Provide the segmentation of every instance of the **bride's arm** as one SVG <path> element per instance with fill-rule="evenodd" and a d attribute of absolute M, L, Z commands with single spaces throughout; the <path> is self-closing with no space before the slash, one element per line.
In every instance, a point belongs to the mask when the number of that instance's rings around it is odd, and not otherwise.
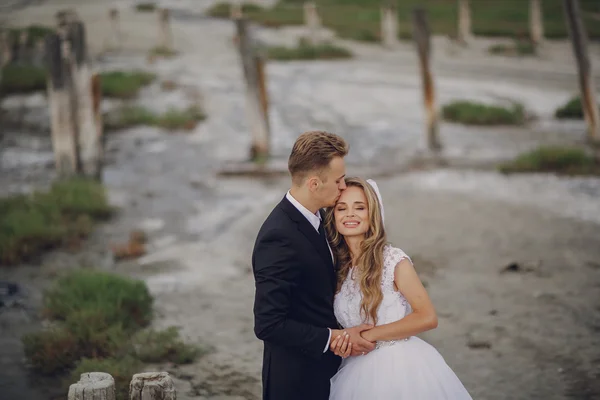
<path fill-rule="evenodd" d="M 363 338 L 370 341 L 385 341 L 402 339 L 436 328 L 438 324 L 436 312 L 430 299 L 410 260 L 404 259 L 395 266 L 394 282 L 396 286 L 409 303 L 413 312 L 400 320 L 395 322 L 383 325 L 377 326 L 370 330 L 362 333 Z"/>

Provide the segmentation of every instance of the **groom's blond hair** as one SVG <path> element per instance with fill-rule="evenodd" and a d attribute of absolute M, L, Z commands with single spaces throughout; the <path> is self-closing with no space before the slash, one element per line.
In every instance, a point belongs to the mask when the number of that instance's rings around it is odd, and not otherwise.
<path fill-rule="evenodd" d="M 311 173 L 316 173 L 320 175 L 323 170 L 328 167 L 332 159 L 336 157 L 345 157 L 348 153 L 349 147 L 345 140 L 339 136 L 335 134 L 322 131 L 310 131 L 302 134 L 298 137 L 292 149 L 288 162 L 288 169 L 292 177 L 292 180 L 295 185 L 301 185 L 305 178 Z"/>

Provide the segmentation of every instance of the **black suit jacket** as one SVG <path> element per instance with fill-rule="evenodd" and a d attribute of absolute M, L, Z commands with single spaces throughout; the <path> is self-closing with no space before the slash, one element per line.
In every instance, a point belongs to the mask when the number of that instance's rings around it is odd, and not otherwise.
<path fill-rule="evenodd" d="M 336 277 L 330 253 L 326 243 L 306 218 L 284 197 L 264 222 L 257 236 L 252 259 L 256 288 L 254 311 L 256 336 L 264 342 L 264 349 L 262 379 L 263 385 L 263 400 L 328 400 L 329 395 L 330 379 L 336 372 L 341 360 L 330 351 L 324 351 L 329 335 L 328 328 L 338 328 L 333 309 L 333 302 L 336 284 Z"/>

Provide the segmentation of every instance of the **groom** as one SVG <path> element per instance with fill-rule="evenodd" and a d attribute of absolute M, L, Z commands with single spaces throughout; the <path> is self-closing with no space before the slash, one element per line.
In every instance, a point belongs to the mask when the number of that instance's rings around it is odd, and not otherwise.
<path fill-rule="evenodd" d="M 256 288 L 254 308 L 255 324 L 255 334 L 264 344 L 262 380 L 264 400 L 327 400 L 329 396 L 330 378 L 337 372 L 341 359 L 330 350 L 330 344 L 340 334 L 347 334 L 353 346 L 353 353 L 373 351 L 374 344 L 363 339 L 359 334 L 368 328 L 362 325 L 342 331 L 337 329 L 338 325 L 333 310 L 333 302 L 336 289 L 336 277 L 332 254 L 325 235 L 320 209 L 334 206 L 345 186 L 345 167 L 344 158 L 348 152 L 348 146 L 340 136 L 326 132 L 315 131 L 304 133 L 296 140 L 287 164 L 292 180 L 292 187 L 263 223 L 256 240 L 252 260 Z"/>

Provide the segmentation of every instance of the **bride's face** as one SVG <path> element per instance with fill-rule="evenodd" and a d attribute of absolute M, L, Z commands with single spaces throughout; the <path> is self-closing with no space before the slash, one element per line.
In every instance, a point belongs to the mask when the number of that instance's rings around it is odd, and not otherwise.
<path fill-rule="evenodd" d="M 350 186 L 343 191 L 334 209 L 334 217 L 337 231 L 344 236 L 364 236 L 368 230 L 370 225 L 369 220 L 369 212 L 366 197 L 362 188 L 354 186 Z"/>

